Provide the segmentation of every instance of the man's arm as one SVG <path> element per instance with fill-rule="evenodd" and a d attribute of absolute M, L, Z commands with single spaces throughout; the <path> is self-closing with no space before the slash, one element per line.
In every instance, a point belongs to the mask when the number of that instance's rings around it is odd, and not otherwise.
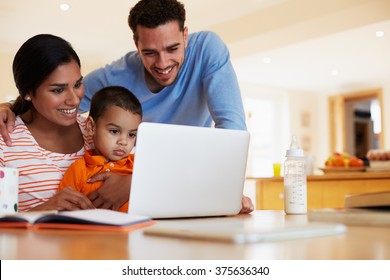
<path fill-rule="evenodd" d="M 12 146 L 12 142 L 9 133 L 13 131 L 15 124 L 15 115 L 10 108 L 12 104 L 8 103 L 1 103 L 0 106 L 0 133 L 3 138 L 3 139 L 7 146 Z"/>
<path fill-rule="evenodd" d="M 105 172 L 94 175 L 88 181 L 88 183 L 99 181 L 104 181 L 103 185 L 93 192 L 88 195 L 88 197 L 96 208 L 101 208 L 108 209 L 117 210 L 125 203 L 129 200 L 130 193 L 130 189 L 132 174 L 128 175 L 121 175 L 108 172 Z"/>
<path fill-rule="evenodd" d="M 255 208 L 253 204 L 251 199 L 248 197 L 244 195 L 242 197 L 242 207 L 239 213 L 242 214 L 244 214 L 251 213 Z"/>
<path fill-rule="evenodd" d="M 92 97 L 94 94 L 96 92 L 102 88 L 109 85 L 107 74 L 105 71 L 105 68 L 100 68 L 93 71 L 88 74 L 83 78 L 83 82 L 85 93 L 85 94 L 81 101 L 79 108 L 79 113 L 84 113 L 89 111 Z"/>
<path fill-rule="evenodd" d="M 216 127 L 219 128 L 235 129 L 240 130 L 247 130 L 245 119 L 245 114 L 238 81 L 230 59 L 229 51 L 224 43 L 215 33 L 209 32 L 204 41 L 205 54 L 202 59 L 204 64 L 204 76 L 203 81 L 210 112 Z"/>

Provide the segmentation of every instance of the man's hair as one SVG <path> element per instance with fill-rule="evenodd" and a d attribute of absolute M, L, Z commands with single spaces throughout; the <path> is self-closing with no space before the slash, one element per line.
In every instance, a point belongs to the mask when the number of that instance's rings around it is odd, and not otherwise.
<path fill-rule="evenodd" d="M 113 106 L 117 106 L 121 108 L 134 114 L 138 114 L 142 117 L 142 109 L 141 105 L 139 101 L 132 92 L 125 88 L 120 86 L 109 86 L 101 89 L 94 94 L 91 101 L 91 105 L 89 114 L 93 119 L 96 122 L 101 115 L 103 115 L 107 108 Z"/>
<path fill-rule="evenodd" d="M 140 0 L 130 11 L 128 18 L 128 23 L 134 35 L 134 38 L 137 42 L 138 38 L 137 32 L 137 26 L 141 25 L 148 28 L 156 28 L 157 26 L 165 24 L 172 21 L 177 21 L 179 25 L 180 31 L 184 31 L 185 15 L 185 9 L 183 4 L 176 0 Z"/>

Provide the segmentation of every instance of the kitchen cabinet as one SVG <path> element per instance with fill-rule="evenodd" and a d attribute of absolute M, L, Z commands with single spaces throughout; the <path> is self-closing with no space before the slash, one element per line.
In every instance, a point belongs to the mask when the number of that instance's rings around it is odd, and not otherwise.
<path fill-rule="evenodd" d="M 383 191 L 390 191 L 390 172 L 353 172 L 349 173 L 336 173 L 321 175 L 307 176 L 307 186 L 308 210 L 322 208 L 327 208 L 344 207 L 345 196 L 352 194 Z M 284 192 L 283 177 L 261 178 L 256 178 L 250 177 L 246 179 L 256 181 L 256 210 L 280 210 L 284 209 Z"/>

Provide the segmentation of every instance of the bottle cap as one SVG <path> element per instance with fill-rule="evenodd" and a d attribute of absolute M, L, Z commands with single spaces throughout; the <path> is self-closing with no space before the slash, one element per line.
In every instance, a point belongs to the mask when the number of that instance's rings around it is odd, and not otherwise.
<path fill-rule="evenodd" d="M 301 149 L 298 143 L 298 141 L 296 135 L 294 135 L 292 136 L 292 140 L 290 146 L 290 147 L 286 152 L 286 157 L 304 157 L 304 154 L 303 149 Z"/>

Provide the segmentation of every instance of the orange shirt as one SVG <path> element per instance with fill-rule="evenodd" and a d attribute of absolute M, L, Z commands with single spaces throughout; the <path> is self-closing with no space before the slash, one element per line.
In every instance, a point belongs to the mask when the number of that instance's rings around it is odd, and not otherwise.
<path fill-rule="evenodd" d="M 96 174 L 107 171 L 123 175 L 131 174 L 133 170 L 134 158 L 134 154 L 131 154 L 127 157 L 115 162 L 109 161 L 103 156 L 98 155 L 94 155 L 94 150 L 85 151 L 84 157 L 77 160 L 71 165 L 65 173 L 58 190 L 62 189 L 69 186 L 86 195 L 98 189 L 104 182 L 100 181 L 92 183 L 87 183 L 87 179 Z M 120 207 L 119 211 L 128 213 L 128 201 Z"/>

